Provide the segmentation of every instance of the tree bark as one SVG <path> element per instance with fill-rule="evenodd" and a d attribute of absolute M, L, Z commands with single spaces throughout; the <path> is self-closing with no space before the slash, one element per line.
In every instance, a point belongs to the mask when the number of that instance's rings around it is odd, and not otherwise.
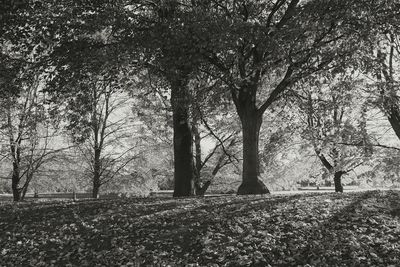
<path fill-rule="evenodd" d="M 400 113 L 398 105 L 392 104 L 393 105 L 387 108 L 390 111 L 387 117 L 388 117 L 388 121 L 389 121 L 398 139 L 400 139 Z M 391 104 L 387 104 L 388 106 Z"/>
<path fill-rule="evenodd" d="M 13 200 L 16 202 L 21 201 L 21 190 L 18 188 L 20 179 L 20 173 L 18 164 L 15 162 L 13 162 L 13 166 L 12 181 L 12 186 Z"/>
<path fill-rule="evenodd" d="M 341 178 L 343 174 L 344 174 L 346 173 L 342 171 L 338 171 L 334 173 L 334 178 L 335 192 L 339 192 L 343 193 L 343 187 L 341 182 Z"/>
<path fill-rule="evenodd" d="M 211 180 L 207 180 L 209 181 L 205 182 L 203 186 L 201 186 L 198 184 L 195 186 L 197 187 L 196 190 L 196 195 L 199 196 L 204 196 L 205 194 L 205 193 L 211 184 L 212 182 Z"/>
<path fill-rule="evenodd" d="M 101 184 L 101 179 L 100 181 L 101 175 L 101 164 L 100 159 L 101 153 L 100 149 L 96 148 L 95 147 L 94 154 L 94 160 L 93 169 L 94 167 L 93 174 L 93 183 L 92 198 L 98 199 L 99 197 L 99 192 Z"/>
<path fill-rule="evenodd" d="M 258 151 L 259 139 L 259 133 L 262 121 L 262 116 L 259 115 L 255 106 L 246 105 L 241 107 L 239 113 L 242 125 L 243 145 L 243 162 L 242 183 L 238 189 L 237 195 L 258 194 L 264 194 L 269 193 L 268 189 L 262 181 L 258 179 L 259 167 L 259 155 Z"/>
<path fill-rule="evenodd" d="M 317 155 L 319 158 L 322 164 L 327 168 L 329 172 L 334 172 L 334 182 L 335 188 L 335 192 L 343 192 L 343 187 L 341 181 L 341 176 L 342 178 L 343 174 L 346 174 L 346 171 L 334 171 L 334 166 L 331 164 L 329 162 L 321 152 L 317 150 L 315 150 Z"/>
<path fill-rule="evenodd" d="M 92 194 L 92 198 L 96 199 L 100 198 L 99 197 L 100 184 L 95 182 L 94 180 L 93 185 Z"/>
<path fill-rule="evenodd" d="M 16 145 L 12 143 L 14 142 L 12 138 L 10 140 L 10 150 L 13 158 L 12 167 L 13 165 L 12 180 L 12 186 L 13 200 L 17 202 L 22 200 L 21 198 L 21 194 L 22 190 L 19 187 L 21 177 L 20 176 L 20 160 L 21 162 L 20 154 L 21 154 L 19 146 L 16 146 Z"/>
<path fill-rule="evenodd" d="M 194 172 L 193 168 L 192 133 L 189 121 L 189 93 L 187 89 L 186 82 L 181 80 L 175 81 L 171 83 L 171 101 L 173 113 L 173 126 L 174 134 L 173 138 L 174 148 L 174 190 L 173 197 L 179 197 L 190 196 L 193 192 L 193 184 Z"/>
<path fill-rule="evenodd" d="M 28 177 L 28 174 L 25 175 L 27 176 L 26 179 L 29 179 L 23 187 L 22 189 L 21 196 L 21 201 L 25 199 L 26 194 L 28 190 L 28 186 L 30 182 L 30 181 L 32 178 L 33 177 L 29 175 Z"/>
<path fill-rule="evenodd" d="M 200 192 L 201 194 L 202 188 L 200 185 L 202 164 L 201 151 L 201 139 L 200 134 L 198 130 L 197 124 L 197 120 L 192 123 L 192 132 L 194 137 L 195 153 L 194 158 L 195 156 L 194 169 L 194 191 L 195 189 L 194 195 L 199 195 Z"/>

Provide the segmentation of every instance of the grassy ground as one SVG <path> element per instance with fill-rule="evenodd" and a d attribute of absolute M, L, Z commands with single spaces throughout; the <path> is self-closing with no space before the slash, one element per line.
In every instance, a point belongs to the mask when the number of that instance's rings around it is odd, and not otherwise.
<path fill-rule="evenodd" d="M 198 266 L 394 266 L 400 264 L 400 193 L 396 191 L 372 191 L 339 194 L 331 193 L 241 197 L 236 196 L 180 199 L 124 199 L 69 202 L 47 202 L 14 204 L 6 203 L 0 204 L 0 266 Z"/>

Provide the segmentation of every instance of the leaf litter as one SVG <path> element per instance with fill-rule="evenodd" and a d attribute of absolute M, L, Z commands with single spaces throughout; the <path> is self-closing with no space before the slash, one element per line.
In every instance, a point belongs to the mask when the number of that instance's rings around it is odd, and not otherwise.
<path fill-rule="evenodd" d="M 229 196 L 205 198 L 124 199 L 69 202 L 46 202 L 14 204 L 1 204 L 0 209 L 0 266 L 349 266 L 396 266 L 400 261 L 400 191 L 368 191 L 355 193 L 333 194 L 304 194 L 281 196 L 253 196 L 249 197 Z"/>

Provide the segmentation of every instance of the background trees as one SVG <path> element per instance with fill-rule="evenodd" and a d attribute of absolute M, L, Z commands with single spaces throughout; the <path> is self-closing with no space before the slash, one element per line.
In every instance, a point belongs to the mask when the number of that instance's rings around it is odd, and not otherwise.
<path fill-rule="evenodd" d="M 48 89 L 53 93 L 54 102 L 59 103 L 63 109 L 57 109 L 64 113 L 68 121 L 66 127 L 67 132 L 81 153 L 87 164 L 86 174 L 92 180 L 92 197 L 98 198 L 100 187 L 111 180 L 125 168 L 127 164 L 134 159 L 133 151 L 134 147 L 130 147 L 126 137 L 133 134 L 134 128 L 126 115 L 129 111 L 128 106 L 129 99 L 127 93 L 122 92 L 125 85 L 120 82 L 128 69 L 122 67 L 119 53 L 116 48 L 107 46 L 111 38 L 107 32 L 92 36 L 88 39 L 84 39 L 65 45 L 64 49 L 70 49 L 58 63 L 56 70 L 57 74 L 51 83 L 59 89 L 55 90 Z"/>
<path fill-rule="evenodd" d="M 1 138 L 3 142 L 3 159 L 7 159 L 12 167 L 11 176 L 13 197 L 16 202 L 23 199 L 34 176 L 42 165 L 48 161 L 50 156 L 60 150 L 62 146 L 55 147 L 51 144 L 55 138 L 57 127 L 49 117 L 49 107 L 46 102 L 48 96 L 42 91 L 49 78 L 45 62 L 51 49 L 51 45 L 47 42 L 45 36 L 48 32 L 39 22 L 42 14 L 34 12 L 38 6 L 34 3 L 24 1 L 16 3 L 5 1 L 5 8 L 1 14 L 2 26 L 1 24 L 0 51 L 1 69 L 0 80 L 1 92 L 0 105 L 2 121 L 1 130 Z"/>
<path fill-rule="evenodd" d="M 51 159 L 54 154 L 64 149 L 62 146 L 55 147 L 53 144 L 57 137 L 57 130 L 50 120 L 47 108 L 43 103 L 45 97 L 44 93 L 40 90 L 41 82 L 41 78 L 36 76 L 31 83 L 21 85 L 18 96 L 10 96 L 1 100 L 2 121 L 1 130 L 2 141 L 6 144 L 2 152 L 4 155 L 3 160 L 8 160 L 12 166 L 11 176 L 13 197 L 15 201 L 22 200 L 25 196 L 29 186 L 34 176 L 42 165 Z"/>

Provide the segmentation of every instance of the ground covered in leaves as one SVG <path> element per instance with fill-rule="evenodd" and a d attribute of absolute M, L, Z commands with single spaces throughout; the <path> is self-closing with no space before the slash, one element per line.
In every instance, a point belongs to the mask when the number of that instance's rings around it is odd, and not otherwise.
<path fill-rule="evenodd" d="M 397 266 L 400 262 L 400 191 L 371 191 L 367 192 L 336 194 L 306 194 L 279 196 L 225 197 L 174 199 L 125 199 L 70 202 L 49 202 L 16 204 L 4 203 L 0 205 L 0 266 L 190 266 L 381 266 Z"/>

